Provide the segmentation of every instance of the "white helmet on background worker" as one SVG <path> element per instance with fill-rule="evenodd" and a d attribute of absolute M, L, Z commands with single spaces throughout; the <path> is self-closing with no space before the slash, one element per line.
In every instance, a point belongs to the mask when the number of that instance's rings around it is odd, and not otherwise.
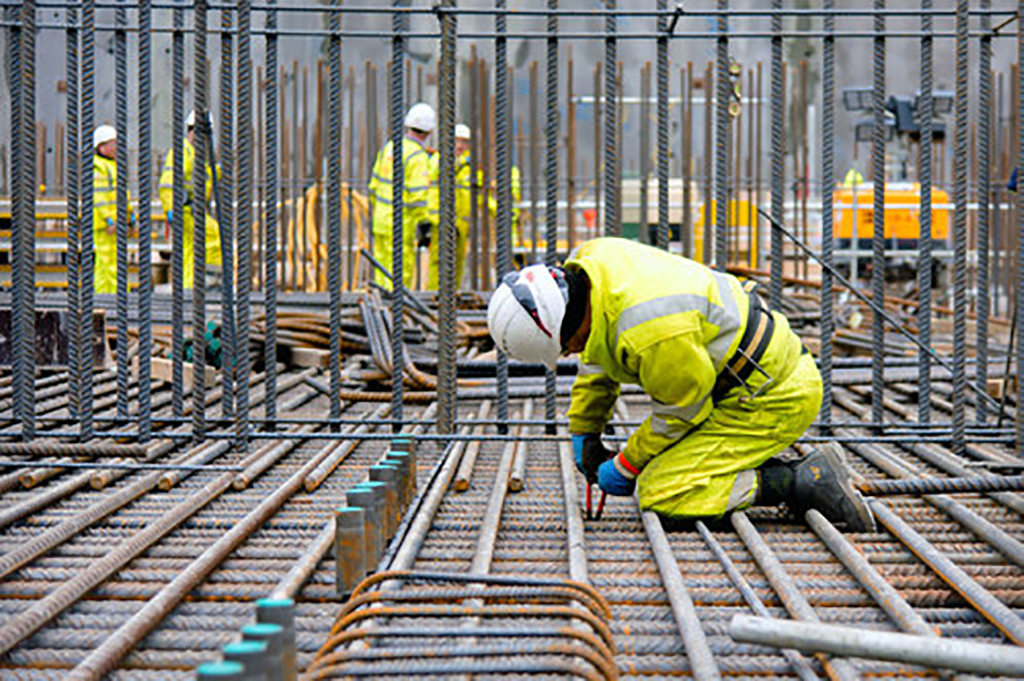
<path fill-rule="evenodd" d="M 564 273 L 559 269 L 537 264 L 507 274 L 492 296 L 488 306 L 488 327 L 495 344 L 511 358 L 528 363 L 540 363 L 555 371 L 561 351 L 560 329 L 566 310 L 568 289 Z"/>
<path fill-rule="evenodd" d="M 186 128 L 189 129 L 194 128 L 196 121 L 196 114 L 195 110 L 191 110 L 186 119 Z M 213 115 L 211 111 L 207 113 L 210 126 L 212 130 L 213 124 Z"/>
<path fill-rule="evenodd" d="M 455 127 L 455 139 L 471 140 L 471 129 L 467 125 L 463 124 L 457 124 Z"/>
<path fill-rule="evenodd" d="M 117 139 L 117 134 L 116 130 L 113 126 L 107 125 L 100 125 L 95 130 L 93 136 L 93 147 L 94 149 L 105 143 Z"/>
<path fill-rule="evenodd" d="M 434 109 L 430 105 L 421 102 L 413 105 L 409 110 L 404 120 L 404 126 L 418 131 L 429 133 L 436 128 L 436 114 Z"/>

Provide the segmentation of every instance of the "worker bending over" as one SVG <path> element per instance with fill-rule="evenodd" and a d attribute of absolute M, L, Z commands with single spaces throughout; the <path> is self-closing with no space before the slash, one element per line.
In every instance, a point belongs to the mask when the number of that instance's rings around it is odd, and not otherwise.
<path fill-rule="evenodd" d="M 193 178 L 196 159 L 194 143 L 196 116 L 193 110 L 186 119 L 187 135 L 183 143 L 183 178 L 186 195 L 182 218 L 184 234 L 182 247 L 184 254 L 183 287 L 189 289 L 193 288 L 194 272 L 194 225 L 193 206 L 196 199 Z M 214 177 L 208 162 L 204 162 L 206 173 L 205 191 L 201 197 L 205 206 L 205 264 L 218 269 L 222 263 L 221 244 L 218 223 L 211 214 L 209 202 L 212 196 Z M 159 197 L 170 226 L 178 217 L 173 212 L 174 168 L 174 154 L 173 148 L 168 153 L 160 178 Z M 212 133 L 212 116 L 210 116 L 210 127 Z M 220 167 L 216 169 L 219 178 Z M 180 247 L 174 243 L 174 248 Z"/>
<path fill-rule="evenodd" d="M 428 193 L 430 186 L 430 155 L 425 144 L 436 125 L 436 115 L 434 109 L 425 103 L 419 103 L 411 107 L 404 120 L 405 134 L 401 151 L 403 172 L 403 268 L 402 277 L 405 287 L 412 288 L 415 252 L 419 231 L 428 236 L 431 228 L 428 207 Z M 373 253 L 378 262 L 389 271 L 393 271 L 393 173 L 394 165 L 392 145 L 390 140 L 379 153 L 375 162 L 369 186 L 373 207 Z M 390 288 L 390 282 L 379 269 L 375 274 L 377 284 Z"/>
<path fill-rule="evenodd" d="M 783 502 L 798 513 L 811 507 L 857 531 L 873 527 L 873 520 L 865 502 L 853 488 L 840 447 L 826 447 L 792 463 L 773 458 L 799 438 L 814 420 L 821 406 L 822 382 L 815 364 L 782 314 L 770 310 L 734 277 L 652 247 L 617 238 L 599 238 L 581 245 L 562 268 L 536 265 L 508 274 L 493 295 L 488 308 L 489 329 L 497 345 L 513 358 L 554 368 L 561 353 L 580 353 L 580 371 L 572 390 L 569 423 L 578 468 L 610 495 L 631 495 L 637 485 L 640 507 L 670 519 L 714 517 L 753 505 L 776 505 Z M 621 452 L 607 452 L 599 438 L 610 417 L 622 383 L 639 384 L 651 399 L 652 413 L 630 437 Z"/>
<path fill-rule="evenodd" d="M 101 125 L 95 129 L 93 139 L 94 154 L 93 159 L 93 233 L 95 257 L 94 274 L 94 289 L 96 293 L 113 294 L 117 292 L 117 169 L 116 164 L 117 132 L 111 125 Z"/>

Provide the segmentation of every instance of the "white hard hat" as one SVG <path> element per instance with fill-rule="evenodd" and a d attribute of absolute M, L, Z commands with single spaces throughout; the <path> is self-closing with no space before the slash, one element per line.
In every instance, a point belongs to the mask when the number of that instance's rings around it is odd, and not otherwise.
<path fill-rule="evenodd" d="M 94 149 L 103 144 L 117 138 L 117 133 L 115 127 L 108 125 L 101 125 L 95 129 L 93 137 L 93 147 Z"/>
<path fill-rule="evenodd" d="M 186 128 L 194 128 L 196 120 L 196 115 L 195 110 L 191 110 L 186 119 Z M 213 116 L 212 112 L 208 112 L 208 118 L 209 124 L 212 129 L 213 126 Z"/>
<path fill-rule="evenodd" d="M 554 371 L 557 367 L 557 361 L 561 351 L 560 331 L 566 308 L 568 288 L 562 271 L 538 264 L 507 274 L 492 296 L 488 306 L 488 329 L 498 348 L 514 359 L 531 363 L 541 363 Z"/>
<path fill-rule="evenodd" d="M 471 139 L 471 129 L 467 125 L 463 124 L 457 124 L 455 128 L 455 138 L 467 140 Z"/>
<path fill-rule="evenodd" d="M 432 132 L 436 126 L 436 115 L 435 111 L 430 105 L 421 102 L 414 105 L 410 108 L 404 120 L 405 127 L 426 132 Z"/>

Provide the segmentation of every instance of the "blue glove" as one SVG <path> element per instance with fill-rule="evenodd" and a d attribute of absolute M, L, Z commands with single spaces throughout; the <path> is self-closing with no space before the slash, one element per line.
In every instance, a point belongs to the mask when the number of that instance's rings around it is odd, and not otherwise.
<path fill-rule="evenodd" d="M 576 467 L 581 474 L 586 475 L 583 464 L 583 459 L 584 447 L 587 439 L 593 437 L 593 434 L 572 434 L 572 444 Z"/>
<path fill-rule="evenodd" d="M 174 223 L 173 222 L 173 210 L 169 210 L 166 214 L 166 220 L 169 225 Z"/>
<path fill-rule="evenodd" d="M 629 496 L 633 494 L 635 487 L 635 477 L 629 477 L 621 471 L 616 464 L 616 459 L 622 455 L 620 454 L 614 458 L 602 463 L 598 470 L 598 483 L 601 490 L 613 496 Z"/>

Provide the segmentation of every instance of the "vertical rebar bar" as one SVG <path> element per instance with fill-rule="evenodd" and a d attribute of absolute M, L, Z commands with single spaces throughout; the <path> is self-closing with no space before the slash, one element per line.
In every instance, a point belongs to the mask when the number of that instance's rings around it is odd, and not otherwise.
<path fill-rule="evenodd" d="M 130 141 L 128 126 L 128 57 L 127 34 L 127 10 L 119 6 L 115 11 L 114 49 L 115 53 L 115 119 L 117 138 L 115 157 L 116 175 L 116 224 L 115 229 L 116 247 L 116 307 L 117 417 L 123 420 L 128 420 L 130 372 L 128 353 L 129 292 L 128 277 L 128 237 L 129 219 L 128 188 L 130 180 L 128 152 Z"/>
<path fill-rule="evenodd" d="M 404 268 L 404 136 L 403 123 L 405 104 L 404 82 L 405 54 L 405 34 L 408 22 L 407 15 L 401 11 L 407 4 L 406 0 L 393 0 L 393 7 L 399 10 L 393 14 L 392 23 L 393 34 L 392 41 L 391 103 L 390 114 L 393 161 L 392 178 L 393 221 L 392 226 L 392 270 L 393 284 L 391 296 L 392 348 L 393 367 L 392 394 L 392 418 L 396 423 L 392 426 L 395 432 L 401 431 L 403 391 L 402 367 L 404 367 Z M 332 355 L 340 357 L 340 290 L 338 300 L 339 330 L 337 355 L 332 347 Z M 340 367 L 333 369 L 336 363 L 332 362 L 332 383 L 336 371 L 340 390 Z M 332 100 L 334 96 L 334 70 L 332 65 Z M 340 401 L 336 412 L 340 418 Z M 338 61 L 340 66 L 340 41 Z M 336 411 L 332 405 L 332 417 Z"/>
<path fill-rule="evenodd" d="M 714 100 L 712 93 L 714 78 L 714 70 L 710 60 L 706 66 L 703 85 L 705 105 L 704 110 L 704 142 L 703 165 L 703 197 L 704 203 L 702 235 L 701 262 L 706 265 L 710 266 L 712 262 L 712 228 L 713 176 L 714 150 L 713 110 Z"/>
<path fill-rule="evenodd" d="M 153 193 L 152 168 L 152 57 L 151 10 L 152 0 L 140 0 L 138 12 L 138 125 L 139 135 L 138 158 L 138 207 L 139 270 L 137 295 L 139 348 L 138 353 L 138 429 L 140 442 L 148 442 L 152 428 L 151 416 L 152 398 L 152 298 L 153 294 L 152 275 L 152 238 L 151 209 Z"/>
<path fill-rule="evenodd" d="M 953 336 L 953 408 L 952 415 L 953 431 L 952 448 L 955 454 L 962 455 L 965 449 L 967 384 L 966 371 L 967 264 L 968 162 L 968 119 L 970 103 L 968 99 L 969 0 L 958 0 L 956 6 L 955 85 L 955 142 L 954 165 L 954 222 L 953 229 L 954 251 L 954 313 Z"/>
<path fill-rule="evenodd" d="M 681 227 L 682 255 L 688 258 L 693 258 L 693 231 L 691 186 L 692 180 L 693 133 L 692 129 L 693 83 L 693 63 L 688 61 L 684 72 L 681 68 L 681 82 L 682 142 L 681 160 L 682 170 L 682 214 Z"/>
<path fill-rule="evenodd" d="M 833 264 L 833 195 L 835 183 L 834 155 L 835 147 L 834 141 L 835 123 L 835 39 L 833 35 L 835 28 L 834 8 L 836 0 L 824 0 L 825 15 L 822 22 L 826 36 L 823 42 L 822 93 L 822 256 L 828 267 L 822 269 L 821 308 L 820 366 L 823 384 L 823 396 L 820 414 L 823 422 L 823 432 L 829 432 L 832 407 L 832 368 L 834 321 L 833 296 L 833 280 L 829 269 Z"/>
<path fill-rule="evenodd" d="M 576 191 L 576 105 L 574 93 L 574 61 L 572 57 L 572 51 L 570 46 L 567 64 L 566 91 L 567 95 L 566 111 L 567 119 L 566 150 L 566 215 L 567 221 L 566 238 L 566 252 L 570 253 L 574 250 L 577 238 L 576 229 L 576 213 L 575 209 Z"/>
<path fill-rule="evenodd" d="M 725 271 L 727 259 L 728 204 L 730 195 L 730 186 L 729 167 L 731 142 L 729 104 L 731 96 L 731 81 L 729 67 L 728 11 L 729 7 L 729 0 L 717 0 L 718 13 L 716 46 L 717 68 L 717 101 L 715 129 L 715 246 L 714 250 L 715 266 L 720 271 Z M 706 228 L 710 223 L 706 220 Z"/>
<path fill-rule="evenodd" d="M 933 0 L 921 0 L 921 28 L 923 33 L 920 44 L 920 93 L 918 104 L 920 135 L 920 158 L 919 163 L 920 193 L 918 275 L 919 299 L 917 317 L 920 339 L 927 348 L 931 346 L 932 237 L 932 182 L 933 160 L 933 61 L 932 14 Z M 931 415 L 931 381 L 930 372 L 931 362 L 927 352 L 921 350 L 918 354 L 918 422 L 929 423 Z M 854 246 L 856 249 L 856 216 L 854 216 Z"/>
<path fill-rule="evenodd" d="M 251 271 L 252 265 L 252 240 L 253 166 L 251 52 L 250 36 L 251 24 L 251 0 L 238 0 L 237 12 L 238 39 L 237 48 L 238 78 L 237 120 L 239 153 L 238 158 L 239 172 L 237 225 L 238 243 L 237 314 L 236 337 L 238 349 L 235 354 L 236 374 L 238 378 L 237 395 L 237 405 L 236 449 L 245 453 L 248 449 L 250 352 L 249 347 Z M 332 355 L 332 359 L 340 361 L 340 355 Z M 334 267 L 340 270 L 340 261 Z"/>
<path fill-rule="evenodd" d="M 81 439 L 86 442 L 93 436 L 93 373 L 94 351 L 93 300 L 93 263 L 94 241 L 92 225 L 94 200 L 93 191 L 93 154 L 92 137 L 95 120 L 95 0 L 83 0 L 81 7 L 81 47 L 80 62 L 81 68 L 80 151 L 80 214 L 84 224 L 80 229 L 79 281 L 80 325 L 78 332 L 80 339 L 80 363 L 76 370 L 79 374 L 80 386 L 80 410 L 79 415 Z"/>
<path fill-rule="evenodd" d="M 1017 191 L 1017 262 L 1015 284 L 1016 299 L 1014 317 L 1024 308 L 1024 270 L 1021 266 L 1024 262 L 1024 192 Z M 1018 457 L 1024 457 L 1024 413 L 1018 408 L 1016 415 L 1016 453 Z M 1024 366 L 1024 323 L 1018 323 L 1016 331 L 1017 361 L 1018 368 Z M 1024 68 L 1018 68 L 1017 79 L 1017 111 L 1024 110 Z M 1024 65 L 1024 21 L 1017 20 L 1018 64 Z M 1017 169 L 1024 168 L 1024 135 L 1018 135 L 1017 144 Z M 1016 405 L 1024 405 L 1024 381 L 1018 380 Z M 1024 16 L 1024 0 L 1018 0 L 1017 16 Z"/>
<path fill-rule="evenodd" d="M 356 246 L 358 242 L 355 214 L 356 207 L 354 198 L 355 184 L 355 160 L 357 156 L 355 137 L 355 131 L 357 124 L 357 118 L 355 104 L 355 93 L 356 75 L 354 66 L 350 66 L 348 72 L 348 98 L 349 124 L 346 133 L 346 176 L 345 180 L 347 193 L 346 270 L 346 285 L 348 290 L 355 290 L 357 278 L 354 268 Z"/>
<path fill-rule="evenodd" d="M 482 128 L 480 122 L 478 90 L 479 80 L 476 71 L 482 67 L 482 62 L 476 58 L 476 46 L 471 44 L 469 62 L 467 66 L 469 109 L 469 124 L 471 128 L 470 155 L 470 233 L 469 237 L 470 245 L 469 263 L 470 271 L 470 285 L 473 290 L 479 290 L 482 264 L 481 241 L 480 229 L 481 225 L 480 212 L 481 193 L 480 182 L 480 160 L 482 148 Z M 534 102 L 536 96 L 534 91 L 531 95 Z"/>
<path fill-rule="evenodd" d="M 181 417 L 184 412 L 184 280 L 184 210 L 186 198 L 184 172 L 185 112 L 184 105 L 185 69 L 185 9 L 175 8 L 173 18 L 174 30 L 172 34 L 172 143 L 173 187 L 171 232 L 172 338 L 172 410 L 174 417 Z M 83 306 L 85 310 L 85 283 L 83 279 Z M 85 247 L 86 229 L 83 233 L 83 254 Z"/>
<path fill-rule="evenodd" d="M 601 233 L 601 218 L 602 208 L 601 203 L 602 185 L 601 181 L 602 169 L 602 148 L 601 139 L 602 129 L 601 125 L 602 107 L 602 74 L 603 62 L 599 61 L 595 63 L 594 84 L 593 136 L 594 176 L 594 235 Z"/>
<path fill-rule="evenodd" d="M 81 156 L 82 146 L 80 142 L 82 135 L 79 113 L 79 50 L 78 11 L 72 6 L 66 10 L 66 129 L 67 176 L 66 180 L 67 206 L 67 290 L 69 323 L 69 407 L 72 418 L 79 419 L 81 412 L 80 402 L 82 327 L 82 313 L 80 301 L 80 258 L 82 218 L 80 211 L 80 195 L 82 171 Z M 88 224 L 91 229 L 91 217 Z"/>
<path fill-rule="evenodd" d="M 782 0 L 772 0 L 772 8 L 775 12 L 771 19 L 771 99 L 772 103 L 771 112 L 771 214 L 774 221 L 780 224 L 784 223 L 784 183 L 785 161 L 784 117 L 785 113 L 783 83 L 783 75 Z M 783 247 L 782 236 L 778 230 L 771 229 L 770 294 L 770 306 L 775 309 L 779 309 L 782 297 L 783 257 Z"/>
<path fill-rule="evenodd" d="M 328 221 L 328 283 L 330 302 L 330 415 L 333 420 L 341 417 L 341 374 L 340 370 L 341 346 L 340 214 L 342 97 L 341 26 L 340 0 L 332 0 L 332 10 L 330 14 L 329 65 L 329 98 Z M 395 327 L 393 345 L 399 348 L 394 353 L 394 398 L 398 405 L 395 418 L 401 419 L 400 407 L 402 386 L 401 339 L 402 292 L 403 288 L 402 265 L 401 195 L 403 190 L 402 137 L 401 117 L 394 129 L 397 133 L 393 148 L 396 161 L 393 171 L 395 184 L 393 194 L 396 211 L 395 233 L 392 250 L 394 263 L 392 300 Z M 399 117 L 402 92 L 400 73 L 403 63 L 401 45 L 396 45 L 393 68 L 399 72 L 398 86 L 392 90 L 399 97 Z M 396 0 L 397 7 L 402 0 Z"/>
<path fill-rule="evenodd" d="M 979 92 L 978 109 L 980 116 L 978 127 L 978 205 L 976 255 L 977 259 L 976 346 L 975 382 L 979 390 L 987 393 L 988 369 L 988 318 L 991 311 L 991 302 L 989 290 L 990 274 L 990 235 L 992 216 L 991 200 L 992 196 L 991 174 L 992 156 L 992 56 L 991 17 L 984 13 L 980 18 L 982 35 L 979 44 Z M 986 400 L 976 400 L 976 421 L 983 424 L 987 419 L 988 406 Z M 981 0 L 981 10 L 991 9 L 991 0 Z"/>
<path fill-rule="evenodd" d="M 206 239 L 205 232 L 207 205 L 206 191 L 209 144 L 212 139 L 208 109 L 207 16 L 207 0 L 196 0 L 193 13 L 194 77 L 194 88 L 193 92 L 195 116 L 194 137 L 195 157 L 196 161 L 193 168 L 193 194 L 192 209 L 194 220 L 193 226 L 194 270 L 192 303 L 193 307 L 192 342 L 192 407 L 193 440 L 198 442 L 205 438 L 206 422 L 205 382 L 206 356 Z M 216 168 L 210 167 L 210 172 L 216 174 Z"/>
<path fill-rule="evenodd" d="M 511 266 L 511 213 L 510 209 L 511 199 L 509 180 L 509 143 L 508 97 L 507 76 L 507 39 L 504 35 L 507 29 L 507 18 L 504 12 L 506 5 L 505 0 L 497 0 L 495 19 L 495 151 L 497 204 L 496 227 L 496 267 L 497 281 L 501 282 Z M 496 377 L 497 381 L 499 433 L 504 434 L 508 432 L 506 421 L 508 417 L 508 357 L 500 348 L 497 353 Z"/>
<path fill-rule="evenodd" d="M 456 124 L 457 15 L 452 11 L 441 13 L 440 114 L 440 188 L 439 260 L 441 269 L 438 279 L 439 284 L 440 312 L 439 326 L 440 336 L 438 377 L 439 405 L 438 431 L 443 434 L 452 434 L 457 416 L 456 329 L 456 250 L 457 230 L 455 210 L 455 197 L 456 165 L 454 129 Z M 444 8 L 455 9 L 455 0 L 445 0 Z"/>
<path fill-rule="evenodd" d="M 651 94 L 650 71 L 650 62 L 646 62 L 640 67 L 639 80 L 640 87 L 639 120 L 639 208 L 637 220 L 637 238 L 640 243 L 650 244 L 649 221 L 650 131 L 650 98 Z"/>
<path fill-rule="evenodd" d="M 10 68 L 13 151 L 12 160 L 12 306 L 14 413 L 21 426 L 21 437 L 26 440 L 34 438 L 35 416 L 34 377 L 35 373 L 35 302 L 34 289 L 36 163 L 35 86 L 35 0 L 26 0 L 19 6 L 16 25 L 10 33 Z"/>
<path fill-rule="evenodd" d="M 658 156 L 658 221 L 657 246 L 668 251 L 670 238 L 669 215 L 669 182 L 670 164 L 669 129 L 669 97 L 670 93 L 669 76 L 669 37 L 667 31 L 668 18 L 660 15 L 658 19 L 657 66 L 657 134 Z M 667 0 L 658 0 L 657 6 L 660 11 L 667 10 Z"/>
<path fill-rule="evenodd" d="M 885 19 L 885 0 L 874 0 L 873 75 L 872 107 L 873 115 L 872 153 L 873 205 L 873 221 L 872 296 L 877 305 L 884 305 L 885 235 L 885 155 L 886 121 L 885 117 L 886 83 L 885 66 L 886 58 Z M 872 422 L 882 423 L 884 411 L 884 362 L 878 361 L 872 365 Z M 884 321 L 883 316 L 874 312 L 872 326 L 872 350 L 875 357 L 881 359 L 884 355 Z"/>
<path fill-rule="evenodd" d="M 546 243 L 545 262 L 549 267 L 557 265 L 558 211 L 558 151 L 557 147 L 559 130 L 558 85 L 559 72 L 558 67 L 558 19 L 556 14 L 550 13 L 547 20 L 546 89 L 546 112 L 545 127 L 546 139 L 545 152 L 546 216 L 545 220 L 546 232 Z M 547 434 L 555 434 L 556 372 L 545 368 L 545 417 L 548 422 L 546 429 Z M 558 0 L 548 0 L 548 10 L 558 10 Z M 614 7 L 615 0 L 607 0 Z"/>
<path fill-rule="evenodd" d="M 236 261 L 235 257 L 236 217 L 235 150 L 240 147 L 235 144 L 236 123 L 234 102 L 235 72 L 234 68 L 235 54 L 234 30 L 235 12 L 231 7 L 222 7 L 221 12 L 221 24 L 223 31 L 221 35 L 220 86 L 220 121 L 219 125 L 221 174 L 216 185 L 217 218 L 220 229 L 223 275 L 221 311 L 222 354 L 223 360 L 221 372 L 222 387 L 221 410 L 224 417 L 230 420 L 235 417 L 236 358 L 237 346 L 235 303 L 235 283 Z M 237 75 L 241 77 L 240 67 Z"/>
<path fill-rule="evenodd" d="M 605 56 L 604 60 L 605 80 L 605 106 L 604 153 L 605 236 L 621 236 L 621 217 L 619 200 L 621 172 L 620 148 L 618 142 L 618 110 L 617 105 L 618 91 L 617 21 L 614 11 L 617 7 L 617 0 L 605 0 L 606 8 L 610 12 L 606 16 Z"/>
<path fill-rule="evenodd" d="M 268 0 L 265 22 L 266 40 L 265 68 L 267 76 L 265 88 L 265 138 L 262 145 L 265 150 L 265 176 L 267 204 L 263 217 L 264 227 L 264 297 L 265 319 L 264 360 L 265 382 L 264 415 L 267 429 L 275 429 L 277 393 L 277 280 L 278 258 L 278 215 L 277 206 L 279 193 L 278 102 L 278 49 L 276 0 Z"/>
<path fill-rule="evenodd" d="M 529 96 L 529 113 L 530 187 L 531 262 L 537 262 L 539 235 L 539 198 L 541 189 L 540 182 L 540 125 L 538 100 L 539 84 L 538 63 L 534 61 L 530 63 L 529 72 L 530 91 Z"/>

